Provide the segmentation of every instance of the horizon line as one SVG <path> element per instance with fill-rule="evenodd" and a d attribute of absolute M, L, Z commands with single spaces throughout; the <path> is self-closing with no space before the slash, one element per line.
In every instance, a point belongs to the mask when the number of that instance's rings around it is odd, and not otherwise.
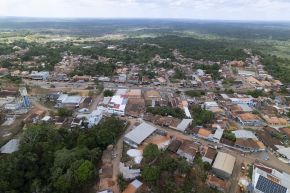
<path fill-rule="evenodd" d="M 4 18 L 14 19 L 18 18 L 19 19 L 35 19 L 54 20 L 93 20 L 91 19 L 100 20 L 154 20 L 179 21 L 205 21 L 224 22 L 232 22 L 251 23 L 259 22 L 270 23 L 290 23 L 290 20 L 261 20 L 257 19 L 257 20 L 237 19 L 219 19 L 199 18 L 168 18 L 162 17 L 158 18 L 142 17 L 56 17 L 36 16 L 1 16 L 0 14 L 0 19 L 6 19 Z"/>

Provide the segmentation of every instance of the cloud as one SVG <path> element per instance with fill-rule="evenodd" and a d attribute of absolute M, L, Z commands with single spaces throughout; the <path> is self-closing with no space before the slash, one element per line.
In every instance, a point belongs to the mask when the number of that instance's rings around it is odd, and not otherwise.
<path fill-rule="evenodd" d="M 204 19 L 216 19 L 239 20 L 290 20 L 290 0 L 0 0 L 0 16 L 20 16 L 43 17 L 87 17 L 132 18 L 181 18 Z"/>

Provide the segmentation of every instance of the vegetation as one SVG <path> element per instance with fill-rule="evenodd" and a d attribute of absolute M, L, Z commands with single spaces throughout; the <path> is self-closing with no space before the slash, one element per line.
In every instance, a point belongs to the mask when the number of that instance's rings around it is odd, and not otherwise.
<path fill-rule="evenodd" d="M 157 156 L 148 164 L 146 159 L 143 159 L 143 167 L 141 173 L 142 178 L 145 183 L 152 189 L 157 193 L 215 193 L 219 192 L 208 187 L 205 183 L 206 178 L 207 174 L 204 168 L 197 164 L 193 170 L 190 165 L 185 159 L 179 158 L 174 158 L 170 156 L 167 152 L 162 152 L 158 150 Z M 155 147 L 151 145 L 150 150 L 155 149 Z"/>
<path fill-rule="evenodd" d="M 144 160 L 146 163 L 149 163 L 155 159 L 160 155 L 160 152 L 157 145 L 153 144 L 150 144 L 148 145 L 144 148 L 143 154 Z"/>
<path fill-rule="evenodd" d="M 115 93 L 111 90 L 105 90 L 103 94 L 105 98 L 106 97 L 112 97 L 114 94 Z"/>
<path fill-rule="evenodd" d="M 167 116 L 171 116 L 176 118 L 180 118 L 181 119 L 185 117 L 185 115 L 184 111 L 179 108 L 165 107 L 148 107 L 147 110 L 147 112 L 149 112 L 155 115 Z"/>
<path fill-rule="evenodd" d="M 190 91 L 185 91 L 185 93 L 187 96 L 194 97 L 200 97 L 206 94 L 205 93 L 204 91 L 192 90 L 188 90 Z"/>
<path fill-rule="evenodd" d="M 195 105 L 191 106 L 191 112 L 195 125 L 201 125 L 208 124 L 212 122 L 214 118 L 214 113 L 213 113 L 210 111 L 208 111 L 203 109 L 198 105 Z"/>
<path fill-rule="evenodd" d="M 230 131 L 226 130 L 225 130 L 223 134 L 223 138 L 227 139 L 231 141 L 235 142 L 236 140 L 235 134 Z"/>
<path fill-rule="evenodd" d="M 65 129 L 56 130 L 50 125 L 38 125 L 30 126 L 24 133 L 21 139 L 19 151 L 1 158 L 0 163 L 1 174 L 0 177 L 0 192 L 46 192 L 73 193 L 88 192 L 94 183 L 97 176 L 97 165 L 101 158 L 102 152 L 109 144 L 115 143 L 116 139 L 124 130 L 124 122 L 114 117 L 105 120 L 96 127 L 91 130 L 85 131 L 80 129 L 76 129 L 70 132 Z"/>
<path fill-rule="evenodd" d="M 63 117 L 67 117 L 72 116 L 73 112 L 73 111 L 66 108 L 59 108 L 57 112 L 58 116 Z"/>
<path fill-rule="evenodd" d="M 262 90 L 254 90 L 252 91 L 246 91 L 248 92 L 245 94 L 250 95 L 255 98 L 256 98 L 264 96 L 266 96 L 266 92 L 265 94 Z"/>

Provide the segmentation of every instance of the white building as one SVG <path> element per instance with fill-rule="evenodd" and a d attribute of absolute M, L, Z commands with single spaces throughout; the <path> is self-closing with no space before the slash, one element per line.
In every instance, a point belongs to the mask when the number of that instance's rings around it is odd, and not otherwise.
<path fill-rule="evenodd" d="M 131 131 L 125 135 L 124 140 L 124 142 L 135 148 L 136 148 L 147 138 L 154 133 L 157 129 L 157 128 L 151 125 L 144 122 L 138 126 Z"/>
<path fill-rule="evenodd" d="M 124 116 L 125 114 L 125 110 L 128 100 L 128 99 L 123 97 L 120 95 L 114 95 L 111 99 L 108 105 L 108 113 L 113 114 L 119 115 L 120 116 Z"/>
<path fill-rule="evenodd" d="M 273 168 L 258 164 L 255 164 L 253 168 L 252 182 L 253 188 L 253 192 L 258 193 L 289 193 L 290 191 L 290 175 L 282 171 L 279 171 Z"/>
<path fill-rule="evenodd" d="M 61 94 L 57 100 L 57 102 L 63 106 L 70 106 L 79 107 L 79 106 L 81 103 L 83 99 L 83 97 L 79 96 L 70 96 L 66 94 L 62 94 L 62 96 Z"/>
<path fill-rule="evenodd" d="M 32 71 L 30 75 L 30 78 L 34 80 L 47 80 L 49 77 L 49 72 L 47 71 L 39 71 L 41 72 L 36 71 Z"/>

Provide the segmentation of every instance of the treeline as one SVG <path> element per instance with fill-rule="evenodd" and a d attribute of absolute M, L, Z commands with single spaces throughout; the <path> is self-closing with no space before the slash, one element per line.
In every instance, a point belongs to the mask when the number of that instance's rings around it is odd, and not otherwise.
<path fill-rule="evenodd" d="M 63 193 L 73 193 L 88 192 L 94 183 L 97 177 L 98 170 L 97 166 L 101 158 L 103 150 L 110 144 L 114 144 L 119 136 L 124 130 L 124 122 L 116 118 L 112 117 L 105 120 L 96 127 L 91 130 L 87 130 L 75 129 L 71 131 L 64 129 L 57 130 L 50 125 L 38 125 L 30 126 L 24 133 L 21 139 L 19 151 L 9 155 L 2 156 L 0 162 L 0 168 L 1 172 L 0 179 L 0 192 L 7 193 L 22 193 L 39 192 L 48 193 L 52 192 Z"/>
<path fill-rule="evenodd" d="M 185 118 L 185 114 L 184 111 L 179 108 L 165 107 L 148 107 L 147 110 L 147 112 L 149 112 L 153 114 L 153 115 L 170 116 L 177 118 L 181 118 L 179 119 Z"/>
<path fill-rule="evenodd" d="M 285 83 L 290 83 L 290 75 L 289 77 L 290 71 L 290 66 L 289 68 L 290 60 L 286 58 L 284 58 L 278 57 L 274 55 L 262 55 L 262 59 L 261 61 L 264 66 L 265 66 L 265 70 L 270 74 L 281 81 Z"/>

